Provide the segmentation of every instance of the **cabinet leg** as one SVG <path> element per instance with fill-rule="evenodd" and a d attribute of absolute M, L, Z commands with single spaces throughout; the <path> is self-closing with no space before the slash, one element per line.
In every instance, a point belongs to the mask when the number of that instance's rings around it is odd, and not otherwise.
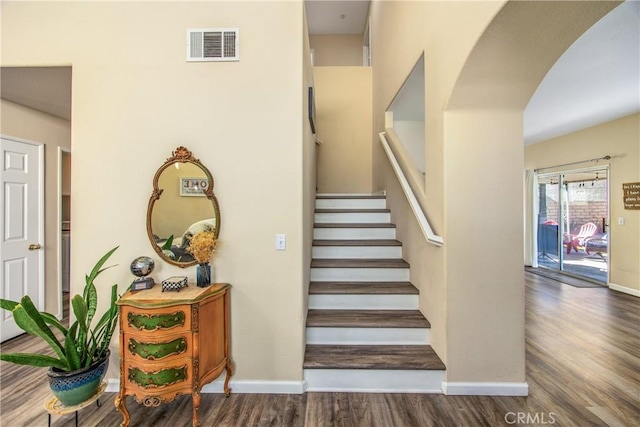
<path fill-rule="evenodd" d="M 233 366 L 231 362 L 227 360 L 226 369 L 226 375 L 224 385 L 224 392 L 226 397 L 229 397 L 231 393 L 231 389 L 229 387 L 229 383 L 230 379 L 233 374 Z"/>
<path fill-rule="evenodd" d="M 201 394 L 198 392 L 192 394 L 193 406 L 193 427 L 200 427 L 199 414 L 199 410 Z"/>
<path fill-rule="evenodd" d="M 121 412 L 122 416 L 123 416 L 123 420 L 121 424 L 121 427 L 128 427 L 130 419 L 130 415 L 126 407 L 126 396 L 120 395 L 115 399 L 115 406 L 118 411 Z"/>

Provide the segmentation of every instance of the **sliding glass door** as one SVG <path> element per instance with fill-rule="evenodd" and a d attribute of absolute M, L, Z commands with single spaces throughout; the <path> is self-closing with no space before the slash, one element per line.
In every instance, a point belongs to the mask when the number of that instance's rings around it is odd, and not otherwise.
<path fill-rule="evenodd" d="M 601 167 L 585 169 L 538 175 L 539 190 L 538 211 L 538 248 L 539 266 L 562 271 L 606 284 L 608 276 L 608 169 Z"/>

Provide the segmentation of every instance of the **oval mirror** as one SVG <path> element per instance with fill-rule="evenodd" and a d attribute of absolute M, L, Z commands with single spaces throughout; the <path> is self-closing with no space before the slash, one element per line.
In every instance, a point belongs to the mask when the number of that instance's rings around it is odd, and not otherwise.
<path fill-rule="evenodd" d="M 197 233 L 206 229 L 213 229 L 217 239 L 220 228 L 220 215 L 218 203 L 213 191 L 214 181 L 208 169 L 184 147 L 178 147 L 156 173 L 153 180 L 153 191 L 149 201 L 147 216 L 147 231 L 152 246 L 158 255 L 168 263 L 182 267 L 187 267 L 197 264 L 194 258 L 187 249 L 191 238 Z"/>

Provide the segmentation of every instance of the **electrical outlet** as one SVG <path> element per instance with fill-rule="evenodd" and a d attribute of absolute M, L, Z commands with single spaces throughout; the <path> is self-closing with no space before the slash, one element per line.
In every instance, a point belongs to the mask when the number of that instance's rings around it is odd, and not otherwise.
<path fill-rule="evenodd" d="M 276 234 L 276 250 L 286 250 L 286 235 L 284 234 Z"/>

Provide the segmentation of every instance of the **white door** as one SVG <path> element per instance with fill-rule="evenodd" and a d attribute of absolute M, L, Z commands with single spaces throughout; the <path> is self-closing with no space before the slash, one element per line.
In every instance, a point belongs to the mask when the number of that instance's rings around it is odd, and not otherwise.
<path fill-rule="evenodd" d="M 2 215 L 0 257 L 0 276 L 2 280 L 0 291 L 0 298 L 18 301 L 27 293 L 37 307 L 42 310 L 44 303 L 44 213 L 43 196 L 44 146 L 3 137 L 1 138 L 2 164 L 0 198 L 2 202 Z M 15 323 L 10 312 L 1 309 L 1 342 L 24 332 Z"/>

